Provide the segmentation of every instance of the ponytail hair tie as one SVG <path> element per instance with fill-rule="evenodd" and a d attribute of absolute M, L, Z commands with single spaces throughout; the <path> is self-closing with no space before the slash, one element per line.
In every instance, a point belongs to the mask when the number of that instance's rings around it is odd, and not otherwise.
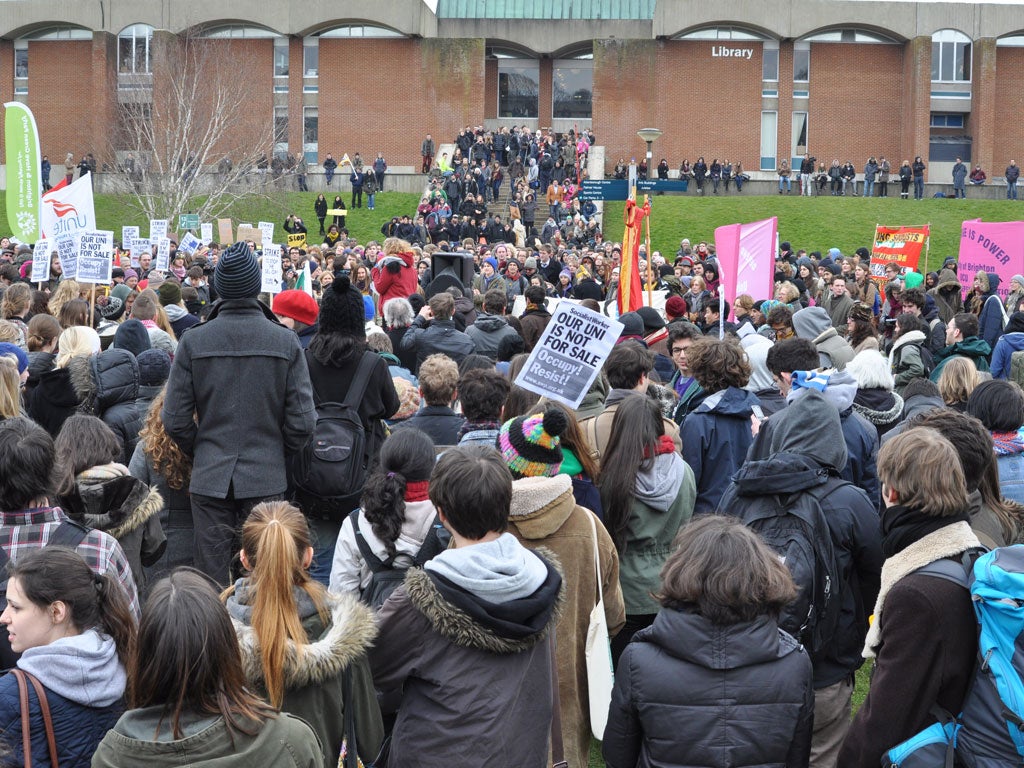
<path fill-rule="evenodd" d="M 395 472 L 391 471 L 390 470 L 387 474 L 387 478 L 394 478 L 395 476 Z"/>

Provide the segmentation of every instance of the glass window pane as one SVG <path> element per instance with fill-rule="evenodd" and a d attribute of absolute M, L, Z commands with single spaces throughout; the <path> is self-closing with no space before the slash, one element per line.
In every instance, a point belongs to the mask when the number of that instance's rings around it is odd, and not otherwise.
<path fill-rule="evenodd" d="M 561 65 L 556 65 L 553 69 L 553 118 L 576 118 L 587 119 L 591 117 L 593 77 L 593 70 L 589 67 L 573 67 Z"/>
<path fill-rule="evenodd" d="M 303 144 L 318 144 L 318 108 L 304 108 Z"/>
<path fill-rule="evenodd" d="M 971 79 L 971 45 L 968 43 L 956 43 L 956 79 L 959 81 L 969 82 Z"/>
<path fill-rule="evenodd" d="M 538 113 L 539 85 L 539 68 L 535 66 L 509 66 L 500 68 L 498 88 L 499 92 L 498 109 L 498 117 L 527 118 L 536 118 Z"/>
<path fill-rule="evenodd" d="M 28 50 L 27 49 L 15 49 L 15 78 L 28 78 Z"/>
<path fill-rule="evenodd" d="M 792 139 L 791 158 L 795 158 L 801 156 L 806 152 L 807 142 L 807 124 L 808 112 L 799 111 L 792 114 L 792 131 L 791 135 Z"/>
<path fill-rule="evenodd" d="M 940 68 L 941 80 L 948 81 L 953 79 L 954 67 L 954 45 L 945 42 L 942 46 Z"/>
<path fill-rule="evenodd" d="M 761 133 L 760 164 L 762 170 L 775 170 L 777 138 L 777 113 L 773 111 L 763 111 L 761 118 Z"/>
<path fill-rule="evenodd" d="M 275 107 L 274 118 L 274 130 L 275 142 L 280 143 L 286 143 L 288 139 L 288 115 L 286 107 Z"/>
<path fill-rule="evenodd" d="M 289 57 L 288 42 L 286 38 L 282 40 L 275 40 L 274 49 L 274 76 L 287 76 L 289 73 Z"/>
<path fill-rule="evenodd" d="M 763 66 L 762 79 L 765 81 L 778 81 L 779 61 L 779 49 L 766 47 L 763 52 Z"/>
<path fill-rule="evenodd" d="M 808 82 L 809 78 L 809 66 L 810 50 L 794 50 L 794 82 Z"/>
<path fill-rule="evenodd" d="M 941 79 L 940 63 L 941 53 L 941 43 L 933 41 L 932 46 L 931 68 L 932 70 L 931 77 L 932 81 L 937 81 Z"/>
<path fill-rule="evenodd" d="M 134 39 L 130 37 L 121 37 L 118 42 L 119 52 L 118 56 L 119 66 L 119 71 L 123 73 L 131 73 L 133 69 L 134 55 L 133 51 L 134 45 Z"/>
<path fill-rule="evenodd" d="M 305 76 L 310 77 L 318 75 L 318 64 L 319 52 L 317 43 L 315 41 L 311 43 L 307 42 L 304 46 L 304 62 L 303 67 Z"/>

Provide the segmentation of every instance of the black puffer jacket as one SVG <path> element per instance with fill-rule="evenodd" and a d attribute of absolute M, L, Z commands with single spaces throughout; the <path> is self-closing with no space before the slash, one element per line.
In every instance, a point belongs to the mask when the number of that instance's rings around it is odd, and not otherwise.
<path fill-rule="evenodd" d="M 814 707 L 810 660 L 799 644 L 766 615 L 747 623 L 719 627 L 696 613 L 666 608 L 659 613 L 652 626 L 639 632 L 620 657 L 602 751 L 608 767 L 663 766 L 709 767 L 780 766 L 805 768 L 808 764 Z"/>
<path fill-rule="evenodd" d="M 54 438 L 58 435 L 64 422 L 77 411 L 80 403 L 67 368 L 49 370 L 40 374 L 31 390 L 27 391 L 25 399 L 26 413 Z"/>
<path fill-rule="evenodd" d="M 111 348 L 92 356 L 74 358 L 68 365 L 72 383 L 81 403 L 79 410 L 84 413 L 98 416 L 111 428 L 121 441 L 122 454 L 118 462 L 128 466 L 143 422 L 135 402 L 139 392 L 139 369 L 134 355 L 126 350 Z"/>

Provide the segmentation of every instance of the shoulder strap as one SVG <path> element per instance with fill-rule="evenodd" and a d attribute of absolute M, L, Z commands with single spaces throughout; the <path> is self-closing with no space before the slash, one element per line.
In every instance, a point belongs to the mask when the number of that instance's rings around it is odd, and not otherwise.
<path fill-rule="evenodd" d="M 955 562 L 949 559 L 944 558 L 936 560 L 920 568 L 916 569 L 913 573 L 926 575 L 942 579 L 959 585 L 969 590 L 973 575 L 973 563 L 979 551 L 975 549 L 969 549 L 962 554 L 960 562 Z"/>
<path fill-rule="evenodd" d="M 603 603 L 603 593 L 598 537 L 594 514 L 588 511 L 588 519 L 592 528 L 596 576 L 598 591 L 598 604 Z"/>
<path fill-rule="evenodd" d="M 361 516 L 361 510 L 356 509 L 352 514 L 353 526 L 357 547 L 372 573 L 376 573 L 386 568 L 390 568 L 394 558 L 390 558 L 386 561 L 382 560 L 373 553 L 360 528 L 359 524 L 359 520 Z"/>
<path fill-rule="evenodd" d="M 439 516 L 435 515 L 433 522 L 422 544 L 413 561 L 414 567 L 421 567 L 434 556 L 432 549 L 428 544 L 432 545 L 436 541 L 440 544 L 440 539 L 438 533 L 438 529 L 443 527 L 440 520 Z"/>
<path fill-rule="evenodd" d="M 365 351 L 360 361 L 354 377 L 344 400 L 344 404 L 353 408 L 357 408 L 365 393 L 379 356 L 369 351 Z"/>
<path fill-rule="evenodd" d="M 23 745 L 23 757 L 25 768 L 32 768 L 31 747 L 31 733 L 30 710 L 27 683 L 25 677 L 26 673 L 20 669 L 14 668 L 10 671 L 15 677 L 18 685 L 20 709 L 21 715 L 21 725 Z"/>
<path fill-rule="evenodd" d="M 63 520 L 51 536 L 47 542 L 47 546 L 61 546 L 73 549 L 77 548 L 88 534 L 90 529 L 82 525 L 70 520 Z"/>
<path fill-rule="evenodd" d="M 43 718 L 50 759 L 52 768 L 59 768 L 55 736 L 51 714 L 45 690 L 40 682 L 30 673 L 22 671 L 35 690 L 39 703 Z"/>

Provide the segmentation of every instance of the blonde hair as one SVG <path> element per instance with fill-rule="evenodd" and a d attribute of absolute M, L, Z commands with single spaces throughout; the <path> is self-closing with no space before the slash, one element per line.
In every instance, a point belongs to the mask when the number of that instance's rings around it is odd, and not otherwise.
<path fill-rule="evenodd" d="M 0 320 L 0 342 L 8 342 L 20 347 L 25 347 L 25 341 L 22 330 L 18 326 L 11 322 L 6 320 Z"/>
<path fill-rule="evenodd" d="M 383 244 L 383 253 L 386 255 L 391 255 L 403 253 L 408 253 L 412 251 L 412 247 L 409 242 L 395 237 L 388 237 Z"/>
<path fill-rule="evenodd" d="M 951 405 L 966 402 L 971 394 L 981 381 L 976 367 L 970 359 L 960 356 L 954 356 L 944 364 L 937 385 L 944 404 Z"/>
<path fill-rule="evenodd" d="M 897 491 L 897 503 L 934 517 L 949 517 L 966 511 L 968 503 L 966 483 L 960 458 L 951 443 L 936 430 L 924 427 L 916 427 L 903 432 L 884 444 L 878 454 L 877 467 L 884 494 L 891 490 Z"/>
<path fill-rule="evenodd" d="M 25 314 L 28 310 L 31 304 L 31 288 L 27 285 L 23 283 L 14 283 L 7 288 L 0 303 L 0 317 L 5 319 L 19 317 Z"/>
<path fill-rule="evenodd" d="M 70 279 L 66 279 L 61 281 L 51 295 L 48 304 L 50 313 L 55 317 L 59 317 L 60 311 L 64 304 L 74 299 L 81 298 L 81 289 L 79 285 L 75 280 Z"/>
<path fill-rule="evenodd" d="M 20 396 L 21 384 L 17 360 L 13 355 L 0 355 L 0 420 L 14 418 L 21 415 L 21 400 Z"/>
<path fill-rule="evenodd" d="M 97 333 L 92 329 L 85 326 L 72 326 L 61 333 L 58 340 L 58 351 L 55 361 L 55 368 L 65 368 L 73 357 L 94 354 L 99 350 L 100 342 Z"/>
<path fill-rule="evenodd" d="M 309 640 L 299 615 L 294 591 L 296 587 L 307 593 L 325 623 L 329 620 L 326 589 L 311 577 L 303 562 L 312 545 L 308 524 L 298 508 L 284 501 L 271 501 L 256 504 L 242 528 L 241 542 L 249 567 L 251 622 L 257 641 L 262 664 L 262 676 L 268 699 L 275 708 L 281 707 L 285 691 L 285 672 L 287 645 L 293 643 L 301 655 Z M 233 585 L 221 594 L 223 600 L 235 592 Z"/>

